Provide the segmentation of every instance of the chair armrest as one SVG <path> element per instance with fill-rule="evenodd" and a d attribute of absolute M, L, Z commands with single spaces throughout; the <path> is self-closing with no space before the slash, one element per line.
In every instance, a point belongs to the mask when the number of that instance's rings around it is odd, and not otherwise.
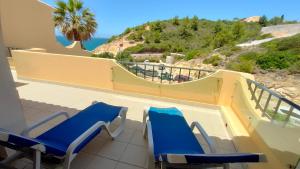
<path fill-rule="evenodd" d="M 214 164 L 243 163 L 251 163 L 262 162 L 266 162 L 267 160 L 265 155 L 260 153 L 231 153 L 227 154 L 165 154 L 161 155 L 161 158 L 160 158 L 162 162 L 166 162 L 170 164 Z"/>
<path fill-rule="evenodd" d="M 36 140 L 28 137 L 19 135 L 2 129 L 0 129 L 0 145 L 17 150 L 20 149 L 28 149 L 37 150 L 41 152 L 45 152 L 46 151 L 46 147 L 43 144 Z"/>
<path fill-rule="evenodd" d="M 196 127 L 204 138 L 208 145 L 211 152 L 212 153 L 216 153 L 216 151 L 215 147 L 213 143 L 204 129 L 198 122 L 194 122 L 191 124 L 191 128 L 193 131 L 195 127 Z"/>
<path fill-rule="evenodd" d="M 21 135 L 23 135 L 28 136 L 28 135 L 31 131 L 44 124 L 60 116 L 64 116 L 68 119 L 70 117 L 68 113 L 66 112 L 58 112 L 56 113 L 49 115 L 51 116 L 46 117 L 35 123 L 30 126 L 21 133 Z"/>
<path fill-rule="evenodd" d="M 114 139 L 122 133 L 125 128 L 126 119 L 128 108 L 126 107 L 122 107 L 119 113 L 119 117 L 121 118 L 121 122 L 118 128 L 116 129 L 115 129 L 112 133 L 109 129 L 107 124 L 107 128 L 106 128 L 108 133 L 112 138 L 113 139 Z"/>
<path fill-rule="evenodd" d="M 102 121 L 99 121 L 96 123 L 86 131 L 82 134 L 75 140 L 70 144 L 67 150 L 66 155 L 65 166 L 69 166 L 72 160 L 75 158 L 76 154 L 73 154 L 76 148 L 82 143 L 95 132 L 101 128 L 104 127 L 107 131 L 107 125 L 106 123 Z"/>

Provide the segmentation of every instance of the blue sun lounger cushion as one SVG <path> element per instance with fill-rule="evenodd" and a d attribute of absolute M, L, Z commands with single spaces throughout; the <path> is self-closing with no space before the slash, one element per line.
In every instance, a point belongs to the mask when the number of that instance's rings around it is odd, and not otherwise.
<path fill-rule="evenodd" d="M 46 153 L 55 155 L 56 156 L 64 156 L 70 144 L 84 132 L 98 122 L 98 121 L 111 122 L 118 116 L 120 111 L 121 111 L 122 107 L 113 106 L 103 103 L 97 103 L 83 110 L 76 115 L 59 124 L 58 125 L 37 137 L 36 136 L 36 140 L 46 145 Z M 74 152 L 75 153 L 79 152 L 84 146 L 98 134 L 101 132 L 101 128 L 99 128 L 83 142 L 80 144 Z"/>

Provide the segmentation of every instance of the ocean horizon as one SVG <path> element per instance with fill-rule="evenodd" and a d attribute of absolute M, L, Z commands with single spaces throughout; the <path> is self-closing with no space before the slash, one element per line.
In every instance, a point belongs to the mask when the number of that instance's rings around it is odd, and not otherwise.
<path fill-rule="evenodd" d="M 84 42 L 84 46 L 88 51 L 92 51 L 99 46 L 105 43 L 106 43 L 109 38 L 105 38 L 95 37 L 90 40 Z M 69 41 L 66 37 L 62 36 L 56 36 L 57 41 L 64 46 L 68 46 L 72 44 L 74 42 Z"/>

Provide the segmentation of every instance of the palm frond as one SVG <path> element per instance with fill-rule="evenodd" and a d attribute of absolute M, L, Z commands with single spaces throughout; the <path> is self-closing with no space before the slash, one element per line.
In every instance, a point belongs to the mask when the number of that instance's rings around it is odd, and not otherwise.
<path fill-rule="evenodd" d="M 66 9 L 67 5 L 64 1 L 59 0 L 55 2 L 57 3 L 56 4 L 57 8 L 64 9 Z"/>
<path fill-rule="evenodd" d="M 70 13 L 74 13 L 76 11 L 74 5 L 74 0 L 69 0 L 67 4 L 67 8 Z"/>
<path fill-rule="evenodd" d="M 82 2 L 79 0 L 74 0 L 74 6 L 77 11 L 80 11 L 83 7 L 83 2 Z"/>

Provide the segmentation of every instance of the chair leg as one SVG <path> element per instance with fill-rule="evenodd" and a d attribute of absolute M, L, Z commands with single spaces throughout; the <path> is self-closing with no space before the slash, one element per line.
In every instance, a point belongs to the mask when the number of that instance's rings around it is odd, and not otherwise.
<path fill-rule="evenodd" d="M 161 162 L 160 164 L 160 168 L 163 169 L 167 169 L 167 165 L 165 163 Z"/>
<path fill-rule="evenodd" d="M 0 163 L 0 168 L 3 169 L 18 169 L 14 167 L 13 167 Z"/>
<path fill-rule="evenodd" d="M 69 169 L 70 167 L 71 161 L 69 156 L 66 160 L 65 158 L 65 161 L 63 165 L 64 165 L 63 168 L 64 169 Z"/>
<path fill-rule="evenodd" d="M 118 136 L 124 131 L 125 127 L 127 112 L 127 108 L 123 108 L 120 113 L 119 115 L 121 118 L 121 123 L 117 129 L 116 129 L 112 132 L 110 131 L 109 126 L 110 125 L 105 125 L 104 128 L 106 130 L 113 140 Z"/>
<path fill-rule="evenodd" d="M 146 108 L 143 113 L 143 134 L 144 138 L 147 138 L 147 123 L 148 111 L 147 113 Z"/>
<path fill-rule="evenodd" d="M 144 125 L 143 128 L 143 134 L 145 140 L 147 137 L 147 125 Z"/>
<path fill-rule="evenodd" d="M 155 161 L 153 159 L 151 155 L 149 155 L 148 160 L 148 168 L 146 169 L 154 169 L 157 167 L 155 165 Z"/>
<path fill-rule="evenodd" d="M 2 163 L 4 164 L 5 163 L 7 163 L 7 164 L 19 159 L 20 159 L 26 156 L 25 154 L 20 152 L 17 152 L 12 155 L 6 158 L 6 159 L 0 162 Z"/>
<path fill-rule="evenodd" d="M 36 169 L 41 169 L 41 152 L 37 150 L 37 151 L 34 152 L 34 163 L 33 166 L 34 164 L 33 168 Z"/>
<path fill-rule="evenodd" d="M 226 169 L 230 169 L 230 165 L 227 163 L 225 164 L 224 164 L 223 168 Z"/>

